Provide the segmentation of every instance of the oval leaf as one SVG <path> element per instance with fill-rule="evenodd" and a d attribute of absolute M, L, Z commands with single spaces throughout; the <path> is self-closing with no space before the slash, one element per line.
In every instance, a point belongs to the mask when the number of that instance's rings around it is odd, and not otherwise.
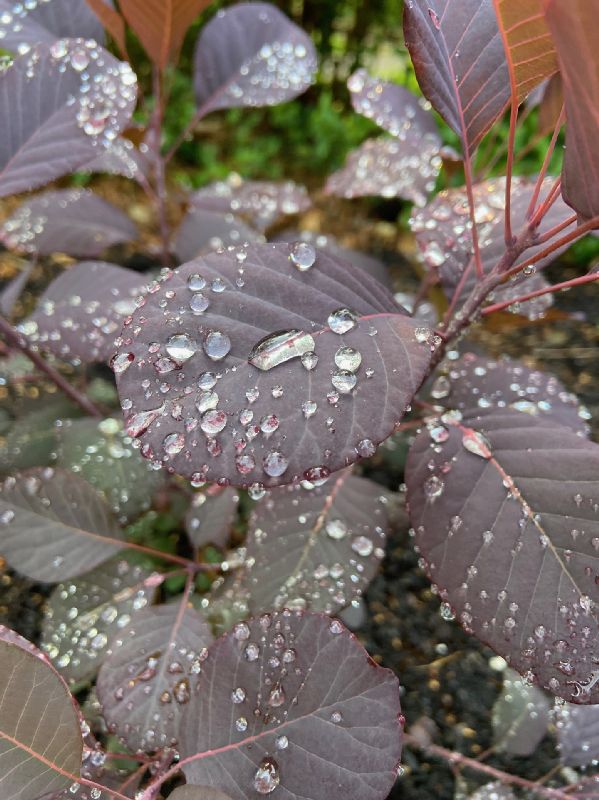
<path fill-rule="evenodd" d="M 566 704 L 556 708 L 556 728 L 561 762 L 567 766 L 584 767 L 599 759 L 599 709 L 597 705 L 585 706 Z"/>
<path fill-rule="evenodd" d="M 132 240 L 137 237 L 137 229 L 129 217 L 111 204 L 100 198 L 91 191 L 79 189 L 69 189 L 43 193 L 26 202 L 11 216 L 5 221 L 0 229 L 0 239 L 7 248 L 44 255 L 61 252 L 74 256 L 87 257 L 97 256 L 111 245 Z"/>
<path fill-rule="evenodd" d="M 192 206 L 188 210 L 180 225 L 173 243 L 173 251 L 181 261 L 189 261 L 203 253 L 208 252 L 246 243 L 263 241 L 263 236 L 240 219 L 231 213 L 222 213 Z"/>
<path fill-rule="evenodd" d="M 241 2 L 219 12 L 203 29 L 197 43 L 194 60 L 195 92 L 199 107 L 198 116 L 202 117 L 214 110 L 239 106 L 270 106 L 292 99 L 305 91 L 313 81 L 317 66 L 316 51 L 309 36 L 293 23 L 272 4 L 259 2 Z"/>
<path fill-rule="evenodd" d="M 465 154 L 472 154 L 481 139 L 505 109 L 510 97 L 510 86 L 507 62 L 492 0 L 408 0 L 404 7 L 404 35 L 413 63 L 417 79 L 423 93 L 448 124 L 460 136 Z"/>
<path fill-rule="evenodd" d="M 394 783 L 401 750 L 399 687 L 396 676 L 377 666 L 340 622 L 320 615 L 286 611 L 241 623 L 213 644 L 192 689 L 192 697 L 182 722 L 179 748 L 183 770 L 188 781 L 217 786 L 236 800 L 278 790 L 278 795 L 289 800 L 330 800 L 332 785 L 336 796 L 356 796 L 363 800 L 384 800 Z"/>
<path fill-rule="evenodd" d="M 2 49 L 20 53 L 32 46 L 42 43 L 50 45 L 60 38 L 74 38 L 91 39 L 101 44 L 104 40 L 104 33 L 102 25 L 85 0 L 47 0 L 43 2 L 16 3 L 11 0 L 0 0 L 0 41 Z"/>
<path fill-rule="evenodd" d="M 160 577 L 117 556 L 92 571 L 65 584 L 58 584 L 50 596 L 42 630 L 41 646 L 68 682 L 76 682 L 93 678 L 104 659 L 109 641 L 135 618 L 138 613 L 149 605 L 160 582 Z"/>
<path fill-rule="evenodd" d="M 115 175 L 119 175 L 139 181 L 143 186 L 151 170 L 151 165 L 145 155 L 128 139 L 124 137 L 118 137 L 114 142 L 104 149 L 90 161 L 78 168 L 78 172 L 102 172 Z"/>
<path fill-rule="evenodd" d="M 212 543 L 222 548 L 226 546 L 229 540 L 234 521 L 237 515 L 237 510 L 239 502 L 239 495 L 236 490 L 229 488 L 212 487 L 212 490 L 196 494 L 185 517 L 185 528 L 190 540 L 195 548 L 200 548 Z"/>
<path fill-rule="evenodd" d="M 173 603 L 144 610 L 137 615 L 134 621 L 114 638 L 98 676 L 97 691 L 105 719 L 111 731 L 119 735 L 131 750 L 151 753 L 162 748 L 176 746 L 182 712 L 190 700 L 190 682 L 201 670 L 206 647 L 213 641 L 210 629 L 198 612 L 182 603 Z"/>
<path fill-rule="evenodd" d="M 18 327 L 27 337 L 30 343 L 59 357 L 84 363 L 107 362 L 115 351 L 114 342 L 123 324 L 123 320 L 133 312 L 136 306 L 135 300 L 145 289 L 146 282 L 143 276 L 134 271 L 103 262 L 81 262 L 60 274 L 41 295 L 36 310 Z M 112 365 L 116 372 L 122 366 L 118 362 Z"/>
<path fill-rule="evenodd" d="M 392 433 L 424 376 L 431 354 L 432 333 L 406 316 L 387 291 L 366 273 L 319 251 L 311 268 L 300 270 L 294 265 L 290 245 L 256 245 L 234 252 L 212 254 L 182 266 L 149 290 L 145 303 L 124 327 L 117 356 L 130 365 L 116 376 L 129 434 L 142 436 L 142 454 L 182 475 L 243 486 L 258 482 L 273 487 L 303 477 L 313 480 L 350 464 Z M 375 403 L 381 414 L 371 414 Z"/>
<path fill-rule="evenodd" d="M 511 410 L 490 410 L 449 425 L 443 442 L 427 430 L 419 434 L 409 454 L 406 476 L 410 517 L 416 532 L 416 542 L 443 600 L 454 607 L 464 627 L 500 653 L 514 668 L 568 701 L 599 702 L 599 664 L 595 643 L 599 627 L 596 592 L 599 569 L 599 515 L 597 503 L 599 492 L 599 447 L 549 419 L 539 419 Z"/>
<path fill-rule="evenodd" d="M 8 68 L 0 73 L 0 115 L 5 121 L 5 133 L 0 139 L 0 196 L 11 195 L 43 185 L 84 165 L 105 146 L 128 124 L 136 103 L 136 77 L 128 63 L 120 62 L 93 41 L 72 39 L 56 41 L 53 45 L 37 45 L 26 54 L 16 58 Z"/>
<path fill-rule="evenodd" d="M 78 716 L 72 699 L 63 681 L 46 662 L 19 646 L 2 639 L 0 643 L 0 755 L 3 767 L 0 776 L 0 790 L 2 797 L 12 800 L 37 800 L 40 796 L 67 788 L 79 772 L 83 748 Z"/>
<path fill-rule="evenodd" d="M 549 702 L 545 694 L 537 687 L 527 684 L 515 671 L 507 669 L 504 673 L 502 692 L 493 706 L 492 719 L 495 747 L 500 750 L 518 756 L 531 756 L 547 732 L 549 725 Z"/>
<path fill-rule="evenodd" d="M 39 468 L 7 479 L 0 488 L 0 551 L 13 568 L 35 580 L 53 582 L 84 573 L 116 553 L 126 545 L 121 543 L 122 535 L 106 503 L 91 486 L 81 479 L 65 471 L 48 468 Z"/>
<path fill-rule="evenodd" d="M 25 262 L 18 274 L 12 279 L 8 285 L 3 288 L 0 294 L 0 313 L 6 317 L 10 317 L 30 277 L 35 265 L 33 262 Z"/>

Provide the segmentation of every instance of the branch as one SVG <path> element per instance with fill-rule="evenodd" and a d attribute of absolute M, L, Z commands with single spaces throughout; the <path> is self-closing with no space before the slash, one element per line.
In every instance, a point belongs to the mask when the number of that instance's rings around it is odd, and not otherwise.
<path fill-rule="evenodd" d="M 565 119 L 565 108 L 563 105 L 560 114 L 556 122 L 552 137 L 543 162 L 541 169 L 539 173 L 526 215 L 527 218 L 532 217 L 550 161 L 552 157 L 556 144 L 558 136 Z"/>
<path fill-rule="evenodd" d="M 599 273 L 586 275 L 547 287 L 543 289 L 540 289 L 504 302 L 500 302 L 486 307 L 481 312 L 483 316 L 492 313 L 546 294 L 553 293 L 568 289 L 574 286 L 593 282 L 599 280 Z"/>

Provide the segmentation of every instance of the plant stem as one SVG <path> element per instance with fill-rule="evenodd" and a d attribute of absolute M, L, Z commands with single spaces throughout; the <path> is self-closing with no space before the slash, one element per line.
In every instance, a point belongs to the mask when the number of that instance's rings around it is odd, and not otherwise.
<path fill-rule="evenodd" d="M 156 208 L 162 245 L 162 262 L 164 266 L 170 266 L 171 262 L 170 249 L 170 233 L 167 216 L 167 197 L 165 173 L 165 161 L 161 153 L 162 126 L 164 109 L 162 91 L 162 80 L 160 70 L 154 66 L 153 71 L 153 89 L 155 108 L 152 122 L 153 134 L 153 149 L 155 172 L 156 196 Z"/>
<path fill-rule="evenodd" d="M 534 229 L 539 226 L 543 218 L 548 212 L 553 204 L 557 201 L 561 188 L 561 176 L 555 182 L 549 191 L 545 199 L 536 210 L 530 222 L 530 227 Z"/>
<path fill-rule="evenodd" d="M 509 247 L 513 239 L 511 219 L 511 195 L 512 177 L 514 160 L 515 138 L 516 127 L 518 115 L 518 99 L 512 70 L 510 70 L 512 87 L 511 93 L 510 121 L 506 167 L 505 200 L 505 212 L 504 233 L 506 246 Z M 502 29 L 502 34 L 505 44 L 505 36 Z"/>
<path fill-rule="evenodd" d="M 565 110 L 563 105 L 562 109 L 555 126 L 552 137 L 550 142 L 540 171 L 536 181 L 535 186 L 526 215 L 527 219 L 532 217 L 535 209 L 545 176 L 555 148 L 558 136 L 565 119 Z"/>
<path fill-rule="evenodd" d="M 483 269 L 480 251 L 477 226 L 476 221 L 475 206 L 473 188 L 472 168 L 470 155 L 465 150 L 464 161 L 464 169 L 471 224 L 472 226 L 472 236 L 474 256 L 477 276 L 481 280 L 483 276 Z"/>
<path fill-rule="evenodd" d="M 61 391 L 81 408 L 90 416 L 100 418 L 104 416 L 91 400 L 81 393 L 73 386 L 53 367 L 49 364 L 34 350 L 29 345 L 25 337 L 21 334 L 5 319 L 0 316 L 0 331 L 12 345 L 30 359 L 36 367 L 46 375 Z"/>
<path fill-rule="evenodd" d="M 192 133 L 202 116 L 201 109 L 198 109 L 195 113 L 184 129 L 179 135 L 169 150 L 164 157 L 165 165 L 170 162 L 181 145 Z"/>
<path fill-rule="evenodd" d="M 599 273 L 596 273 L 576 278 L 541 289 L 529 293 L 504 302 L 500 302 L 486 307 L 481 312 L 484 317 L 491 313 L 502 310 L 516 304 L 521 303 L 540 296 L 551 293 L 555 293 L 575 286 L 593 282 L 599 280 Z"/>

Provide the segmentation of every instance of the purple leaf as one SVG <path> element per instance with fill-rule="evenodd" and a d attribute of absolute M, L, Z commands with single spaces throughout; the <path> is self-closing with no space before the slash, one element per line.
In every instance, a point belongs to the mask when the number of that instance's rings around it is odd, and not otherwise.
<path fill-rule="evenodd" d="M 11 316 L 15 306 L 19 299 L 24 289 L 35 266 L 33 262 L 24 262 L 24 265 L 16 277 L 11 280 L 2 290 L 0 294 L 0 312 L 3 316 L 7 317 Z"/>
<path fill-rule="evenodd" d="M 137 230 L 130 218 L 114 206 L 88 190 L 78 189 L 68 189 L 42 193 L 25 202 L 14 214 L 5 221 L 0 229 L 0 238 L 7 248 L 44 255 L 61 252 L 80 257 L 95 257 L 114 244 L 130 241 L 137 238 Z"/>
<path fill-rule="evenodd" d="M 139 613 L 133 622 L 114 638 L 98 676 L 97 691 L 105 719 L 111 731 L 119 736 L 131 750 L 149 753 L 176 745 L 182 713 L 190 701 L 191 683 L 201 670 L 206 651 L 212 640 L 210 628 L 198 612 L 180 602 L 147 609 Z"/>
<path fill-rule="evenodd" d="M 204 253 L 250 242 L 250 243 L 263 241 L 262 235 L 233 214 L 211 211 L 191 206 L 188 210 L 178 230 L 173 243 L 173 251 L 182 262 L 191 260 Z"/>
<path fill-rule="evenodd" d="M 400 708 L 398 679 L 389 671 L 378 667 L 341 623 L 321 615 L 287 611 L 243 622 L 213 644 L 192 689 L 192 697 L 182 721 L 179 746 L 182 768 L 188 781 L 217 787 L 236 800 L 274 792 L 283 800 L 330 800 L 332 791 L 335 797 L 351 796 L 366 800 L 384 800 L 394 783 L 401 750 Z"/>
<path fill-rule="evenodd" d="M 5 121 L 5 129 L 0 141 L 0 196 L 11 195 L 43 185 L 82 166 L 103 150 L 128 123 L 136 103 L 136 78 L 129 65 L 119 61 L 92 41 L 71 39 L 57 41 L 51 45 L 37 45 L 26 54 L 18 57 L 0 75 L 0 115 Z"/>
<path fill-rule="evenodd" d="M 432 332 L 409 319 L 383 286 L 362 271 L 319 251 L 311 268 L 295 266 L 293 249 L 287 244 L 268 244 L 208 255 L 179 268 L 149 290 L 144 303 L 123 329 L 117 358 L 129 366 L 116 376 L 129 434 L 141 437 L 143 455 L 195 480 L 227 481 L 242 487 L 257 482 L 271 487 L 303 478 L 314 481 L 367 455 L 393 431 L 425 374 L 434 341 Z M 373 404 L 380 408 L 380 414 L 372 415 Z"/>
<path fill-rule="evenodd" d="M 13 568 L 35 580 L 53 582 L 85 573 L 123 548 L 122 535 L 107 504 L 93 488 L 82 479 L 66 471 L 46 468 L 38 468 L 7 479 L 0 487 L 0 545 L 3 556 Z"/>
<path fill-rule="evenodd" d="M 78 172 L 102 172 L 114 175 L 121 175 L 130 179 L 136 180 L 143 184 L 150 173 L 152 168 L 149 159 L 130 140 L 123 137 L 119 137 L 87 163 L 78 168 Z"/>
<path fill-rule="evenodd" d="M 497 698 L 492 711 L 492 719 L 495 748 L 510 754 L 520 756 L 532 755 L 548 731 L 550 706 L 547 698 L 543 691 L 533 685 L 529 685 L 512 670 L 508 669 L 504 672 L 502 694 Z"/>
<path fill-rule="evenodd" d="M 8 800 L 37 800 L 41 795 L 66 789 L 73 781 L 72 776 L 79 773 L 83 746 L 78 715 L 73 701 L 64 683 L 48 663 L 25 649 L 2 638 L 0 642 L 0 756 L 2 760 L 2 771 L 0 775 L 0 795 Z"/>
<path fill-rule="evenodd" d="M 556 724 L 560 761 L 567 766 L 584 767 L 599 759 L 599 709 L 597 705 L 585 706 L 566 704 L 556 708 Z"/>
<path fill-rule="evenodd" d="M 151 603 L 161 577 L 139 566 L 133 565 L 118 556 L 87 573 L 66 583 L 58 584 L 50 596 L 43 624 L 41 641 L 43 649 L 64 677 L 71 683 L 93 678 L 106 654 L 106 648 L 112 637 L 119 633 L 131 621 L 135 621 L 137 614 Z"/>
<path fill-rule="evenodd" d="M 429 141 L 414 132 L 414 136 L 410 136 L 403 141 L 393 138 L 384 137 L 368 139 L 357 148 L 349 153 L 344 167 L 329 176 L 326 186 L 326 193 L 347 198 L 366 196 L 381 196 L 385 198 L 401 197 L 412 201 L 420 207 L 426 204 L 428 194 L 434 189 L 437 176 L 442 164 L 437 141 Z"/>
<path fill-rule="evenodd" d="M 493 0 L 408 0 L 404 7 L 404 36 L 422 92 L 462 141 L 464 152 L 471 155 L 484 135 L 506 108 L 510 98 L 510 82 L 507 62 L 494 8 Z"/>
<path fill-rule="evenodd" d="M 132 313 L 135 307 L 135 300 L 145 289 L 145 277 L 134 271 L 103 262 L 81 262 L 62 273 L 55 279 L 40 297 L 37 308 L 19 327 L 31 343 L 62 358 L 88 363 L 107 361 L 115 351 L 114 342 L 125 318 Z M 118 361 L 112 364 L 116 372 L 123 365 Z"/>
<path fill-rule="evenodd" d="M 316 52 L 310 37 L 273 5 L 260 2 L 241 2 L 218 12 L 202 30 L 196 46 L 194 61 L 194 88 L 199 109 L 198 116 L 202 117 L 214 110 L 239 106 L 270 106 L 293 99 L 305 91 L 313 81 L 317 66 Z"/>
<path fill-rule="evenodd" d="M 554 375 L 529 368 L 520 362 L 507 359 L 495 360 L 478 356 L 472 353 L 466 353 L 456 362 L 446 362 L 446 368 L 436 379 L 431 388 L 432 401 L 463 412 L 469 409 L 510 408 L 538 417 L 550 418 L 557 423 L 568 427 L 581 436 L 588 436 L 590 414 L 574 394 L 570 393 Z"/>
<path fill-rule="evenodd" d="M 471 795 L 470 794 L 469 800 L 516 800 L 515 796 L 509 787 L 497 781 L 495 782 L 489 783 L 481 787 Z"/>
<path fill-rule="evenodd" d="M 232 800 L 229 796 L 220 791 L 209 786 L 200 786 L 186 785 L 175 789 L 169 796 L 169 800 Z"/>
<path fill-rule="evenodd" d="M 410 450 L 406 472 L 410 518 L 416 533 L 416 543 L 442 600 L 454 608 L 463 626 L 507 659 L 512 667 L 568 701 L 599 703 L 599 665 L 594 637 L 599 627 L 596 598 L 596 579 L 599 573 L 599 516 L 596 501 L 599 491 L 599 446 L 584 439 L 550 419 L 540 419 L 512 410 L 492 410 L 447 425 L 445 436 L 440 438 L 433 429 L 421 432 Z"/>
<path fill-rule="evenodd" d="M 250 613 L 255 614 L 271 609 L 305 608 L 330 614 L 348 605 L 353 600 L 361 596 L 378 570 L 384 554 L 386 535 L 389 529 L 388 509 L 389 496 L 374 482 L 351 475 L 346 469 L 320 487 L 307 490 L 298 485 L 274 490 L 258 504 L 250 521 L 246 546 L 246 566 L 238 580 L 237 591 L 245 593 Z"/>
<path fill-rule="evenodd" d="M 101 45 L 104 41 L 104 30 L 101 23 L 85 0 L 46 0 L 42 2 L 16 3 L 12 0 L 0 0 L 0 42 L 3 49 L 20 53 L 40 43 L 51 45 L 58 39 L 79 37 L 83 39 L 93 39 Z"/>
<path fill-rule="evenodd" d="M 473 255 L 472 237 L 469 226 L 469 208 L 465 188 L 443 190 L 423 209 L 415 213 L 410 221 L 411 229 L 415 234 L 425 264 L 429 269 L 437 272 L 446 295 L 451 298 L 464 271 L 471 262 Z M 498 178 L 474 185 L 475 212 L 484 272 L 488 274 L 505 252 L 504 218 L 505 196 L 505 178 Z M 512 219 L 524 219 L 535 185 L 534 179 L 513 178 L 511 194 Z M 552 206 L 539 227 L 539 235 L 543 234 L 572 217 L 571 210 L 560 197 Z M 526 250 L 516 263 L 522 262 L 547 247 L 547 243 Z M 562 248 L 536 263 L 536 267 L 539 271 L 567 248 Z M 470 291 L 476 280 L 476 271 L 472 268 L 464 286 L 464 293 Z M 547 192 L 554 182 L 554 178 L 547 178 L 543 183 L 541 197 Z M 574 222 L 557 236 L 561 237 L 575 229 Z M 520 288 L 523 295 L 533 287 L 528 282 Z M 498 300 L 502 289 L 495 292 Z"/>
<path fill-rule="evenodd" d="M 207 491 L 196 494 L 185 517 L 185 528 L 191 542 L 195 548 L 200 548 L 212 543 L 222 548 L 226 546 L 229 540 L 234 521 L 236 517 L 239 500 L 239 494 L 235 489 L 214 487 L 215 491 Z"/>
<path fill-rule="evenodd" d="M 486 302 L 490 303 L 516 301 L 503 310 L 510 313 L 521 315 L 532 321 L 542 319 L 554 303 L 554 296 L 550 292 L 521 302 L 518 298 L 536 291 L 548 289 L 551 285 L 547 279 L 541 273 L 535 273 L 528 275 L 522 273 L 514 276 L 486 296 Z"/>
<path fill-rule="evenodd" d="M 211 183 L 191 195 L 189 201 L 193 208 L 224 214 L 230 213 L 242 216 L 256 229 L 263 232 L 286 215 L 295 214 L 306 211 L 311 205 L 306 188 L 292 181 L 280 182 L 255 181 L 245 180 L 236 173 L 231 173 L 226 180 Z"/>

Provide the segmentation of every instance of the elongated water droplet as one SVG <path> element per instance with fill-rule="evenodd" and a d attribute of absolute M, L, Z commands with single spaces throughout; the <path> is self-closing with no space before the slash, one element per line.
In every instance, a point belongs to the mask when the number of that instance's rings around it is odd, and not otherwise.
<path fill-rule="evenodd" d="M 480 432 L 470 429 L 465 432 L 462 438 L 462 444 L 467 451 L 484 459 L 490 459 L 492 456 L 492 452 L 490 443 L 486 437 Z"/>
<path fill-rule="evenodd" d="M 315 342 L 311 335 L 299 330 L 280 331 L 270 334 L 259 341 L 252 349 L 248 357 L 249 363 L 258 368 L 265 371 L 269 370 L 284 362 L 297 357 L 301 357 L 305 354 L 314 350 Z"/>

